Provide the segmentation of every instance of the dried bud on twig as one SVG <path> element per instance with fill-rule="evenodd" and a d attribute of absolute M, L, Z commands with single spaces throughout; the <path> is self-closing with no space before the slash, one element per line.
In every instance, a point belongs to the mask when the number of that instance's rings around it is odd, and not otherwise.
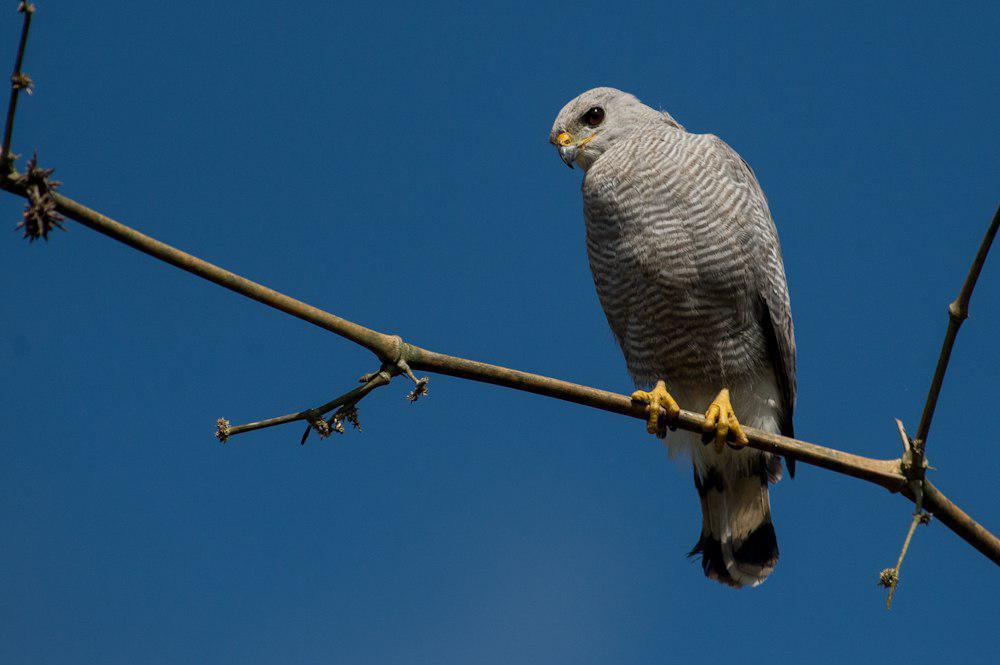
<path fill-rule="evenodd" d="M 885 588 L 894 588 L 898 582 L 898 575 L 896 569 L 892 568 L 888 568 L 881 571 L 878 584 Z"/>
<path fill-rule="evenodd" d="M 219 418 L 217 421 L 217 426 L 216 437 L 223 445 L 229 438 L 231 429 L 229 421 L 223 418 Z"/>
<path fill-rule="evenodd" d="M 324 420 L 321 417 L 311 424 L 321 438 L 326 438 L 333 433 L 329 424 Z"/>
<path fill-rule="evenodd" d="M 21 72 L 23 73 L 17 73 L 11 76 L 11 81 L 13 89 L 18 90 L 23 90 L 27 95 L 32 95 L 34 83 L 28 74 Z"/>
<path fill-rule="evenodd" d="M 358 431 L 362 431 L 357 409 L 355 404 L 350 404 L 342 407 L 336 411 L 328 422 L 341 433 L 345 432 L 343 423 L 345 420 L 349 423 Z"/>
<path fill-rule="evenodd" d="M 311 409 L 306 418 L 309 424 L 302 436 L 300 441 L 300 445 L 304 445 L 311 431 L 315 429 L 320 437 L 324 439 L 331 435 L 337 428 L 333 427 L 323 418 L 321 413 Z"/>
<path fill-rule="evenodd" d="M 415 386 L 413 390 L 406 395 L 406 399 L 412 403 L 417 401 L 419 398 L 428 394 L 428 390 L 427 386 L 429 381 L 428 377 L 423 377 L 415 381 Z"/>
<path fill-rule="evenodd" d="M 17 178 L 16 184 L 25 190 L 29 202 L 25 209 L 22 220 L 16 228 L 24 228 L 23 236 L 32 242 L 40 237 L 47 241 L 49 232 L 55 227 L 65 230 L 61 223 L 64 218 L 56 209 L 56 204 L 52 195 L 54 191 L 62 183 L 49 179 L 55 169 L 38 168 L 37 151 L 27 164 L 26 172 Z"/>

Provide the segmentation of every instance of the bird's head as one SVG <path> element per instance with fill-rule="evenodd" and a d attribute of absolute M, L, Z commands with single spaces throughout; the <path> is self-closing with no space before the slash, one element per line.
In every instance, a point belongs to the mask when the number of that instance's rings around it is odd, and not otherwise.
<path fill-rule="evenodd" d="M 635 130 L 646 124 L 667 121 L 671 124 L 676 125 L 669 115 L 655 110 L 640 102 L 635 96 L 611 87 L 600 87 L 586 91 L 565 105 L 557 116 L 552 128 L 549 140 L 558 150 L 561 158 L 571 169 L 576 162 L 586 171 L 618 138 Z"/>

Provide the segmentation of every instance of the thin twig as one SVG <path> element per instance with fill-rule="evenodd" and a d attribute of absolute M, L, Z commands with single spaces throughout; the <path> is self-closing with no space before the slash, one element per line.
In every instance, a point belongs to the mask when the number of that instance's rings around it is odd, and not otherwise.
<path fill-rule="evenodd" d="M 895 568 L 883 570 L 881 575 L 880 584 L 889 588 L 889 592 L 886 603 L 887 610 L 890 609 L 895 591 L 899 584 L 901 567 L 908 550 L 911 540 L 916 528 L 920 524 L 926 524 L 929 520 L 929 515 L 921 511 L 921 506 L 917 504 L 917 508 L 914 514 L 898 560 Z"/>
<path fill-rule="evenodd" d="M 299 421 L 312 421 L 343 405 L 354 405 L 375 389 L 388 384 L 391 378 L 388 372 L 381 371 L 371 375 L 363 385 L 345 393 L 320 406 L 260 421 L 240 425 L 232 426 L 225 419 L 219 418 L 216 436 L 223 443 L 234 436 L 256 430 Z"/>
<path fill-rule="evenodd" d="M 999 206 L 988 228 L 958 296 L 948 307 L 949 323 L 918 427 L 914 438 L 915 464 L 921 463 L 938 398 L 949 363 L 951 354 L 959 328 L 968 316 L 969 302 L 993 241 L 1000 226 L 1000 208 Z"/>
<path fill-rule="evenodd" d="M 887 610 L 891 609 L 892 600 L 900 578 L 901 567 L 917 525 L 929 522 L 929 515 L 923 512 L 923 505 L 925 493 L 924 461 L 921 457 L 919 467 L 915 467 L 914 463 L 915 455 L 915 448 L 913 440 L 909 437 L 901 420 L 895 420 L 904 450 L 901 467 L 904 473 L 909 479 L 908 487 L 914 496 L 915 508 L 912 521 L 903 545 L 896 567 L 883 570 L 880 574 L 880 585 L 889 588 L 886 606 Z"/>
<path fill-rule="evenodd" d="M 13 72 L 11 79 L 11 90 L 5 124 L 2 145 L 0 149 L 0 174 L 5 174 L 13 168 L 13 157 L 10 152 L 15 114 L 19 94 L 22 89 L 30 90 L 31 80 L 22 71 L 22 67 L 31 20 L 35 10 L 35 6 L 27 2 L 21 2 L 17 10 L 24 15 L 21 34 Z"/>

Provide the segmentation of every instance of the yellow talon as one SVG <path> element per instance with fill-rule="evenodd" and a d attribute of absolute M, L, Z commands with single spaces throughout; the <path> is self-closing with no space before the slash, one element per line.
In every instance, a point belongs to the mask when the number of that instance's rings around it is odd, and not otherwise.
<path fill-rule="evenodd" d="M 680 407 L 674 399 L 667 391 L 664 380 L 659 380 L 652 391 L 636 390 L 631 396 L 632 400 L 646 403 L 648 412 L 647 427 L 648 432 L 661 438 L 665 437 L 665 427 L 660 428 L 660 406 L 666 411 L 668 420 L 672 420 L 680 414 Z"/>
<path fill-rule="evenodd" d="M 746 446 L 749 441 L 738 420 L 731 404 L 729 390 L 723 388 L 712 402 L 705 415 L 705 422 L 703 427 L 706 432 L 715 432 L 715 453 L 721 453 L 731 430 L 734 436 L 734 444 Z"/>

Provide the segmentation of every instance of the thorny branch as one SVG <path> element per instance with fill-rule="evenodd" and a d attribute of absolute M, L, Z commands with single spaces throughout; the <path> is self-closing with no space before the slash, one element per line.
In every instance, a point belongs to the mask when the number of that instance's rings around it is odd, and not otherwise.
<path fill-rule="evenodd" d="M 336 334 L 371 351 L 382 363 L 379 371 L 361 378 L 364 384 L 318 407 L 235 427 L 220 418 L 216 436 L 223 442 L 238 434 L 297 421 L 310 423 L 302 442 L 312 428 L 324 436 L 341 429 L 344 419 L 358 427 L 356 404 L 374 390 L 389 383 L 394 376 L 404 374 L 416 383 L 409 397 L 413 402 L 426 392 L 427 378 L 416 379 L 412 371 L 427 371 L 533 393 L 643 420 L 647 419 L 644 405 L 633 402 L 629 397 L 544 376 L 438 353 L 406 343 L 399 337 L 378 332 L 319 309 L 250 280 L 159 241 L 53 191 L 54 183 L 47 181 L 52 170 L 43 170 L 32 164 L 24 176 L 15 171 L 9 149 L 18 92 L 31 82 L 20 71 L 33 6 L 23 2 L 19 8 L 25 14 L 0 160 L 0 189 L 28 199 L 30 205 L 38 205 L 29 188 L 32 182 L 43 191 L 48 213 L 64 215 L 91 229 L 167 263 L 240 294 Z M 900 459 L 872 459 L 750 428 L 744 428 L 751 447 L 867 481 L 904 495 L 918 507 L 897 567 L 886 570 L 896 576 L 923 508 L 995 563 L 1000 565 L 1000 540 L 965 513 L 924 477 L 923 447 L 958 328 L 967 315 L 968 302 L 1000 221 L 998 209 L 959 297 L 949 308 L 949 327 L 918 432 L 911 447 L 903 431 L 908 450 Z M 701 434 L 704 417 L 684 410 L 671 425 Z"/>

